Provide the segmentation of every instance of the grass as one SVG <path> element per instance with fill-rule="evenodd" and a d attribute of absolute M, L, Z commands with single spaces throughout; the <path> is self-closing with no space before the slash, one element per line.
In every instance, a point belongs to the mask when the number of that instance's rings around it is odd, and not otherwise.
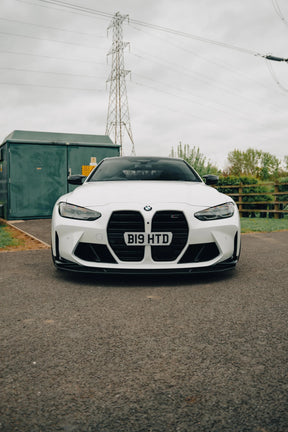
<path fill-rule="evenodd" d="M 263 218 L 257 217 L 255 218 L 241 218 L 241 232 L 243 233 L 256 232 L 273 232 L 277 231 L 288 230 L 288 220 L 287 218 L 281 219 L 277 219 Z"/>
<path fill-rule="evenodd" d="M 0 249 L 3 249 L 10 246 L 17 246 L 22 242 L 16 238 L 10 233 L 6 224 L 2 222 L 0 222 Z"/>

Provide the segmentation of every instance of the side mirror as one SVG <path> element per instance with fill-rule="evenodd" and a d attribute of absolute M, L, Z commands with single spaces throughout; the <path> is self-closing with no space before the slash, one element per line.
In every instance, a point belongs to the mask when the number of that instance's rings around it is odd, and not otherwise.
<path fill-rule="evenodd" d="M 72 175 L 68 176 L 68 180 L 67 178 L 69 184 L 78 185 L 82 185 L 83 182 L 86 177 L 87 176 L 81 175 Z"/>
<path fill-rule="evenodd" d="M 219 179 L 219 177 L 215 175 L 209 174 L 208 175 L 204 175 L 203 177 L 205 180 L 206 185 L 216 185 L 218 183 Z"/>

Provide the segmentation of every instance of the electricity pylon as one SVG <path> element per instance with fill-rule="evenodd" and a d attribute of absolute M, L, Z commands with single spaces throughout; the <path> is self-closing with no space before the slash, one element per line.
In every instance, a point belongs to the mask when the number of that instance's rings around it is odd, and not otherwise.
<path fill-rule="evenodd" d="M 106 82 L 110 82 L 109 102 L 108 109 L 106 127 L 106 135 L 110 136 L 114 141 L 114 143 L 120 145 L 120 155 L 123 156 L 123 140 L 124 132 L 126 131 L 131 142 L 132 146 L 131 154 L 135 154 L 135 150 L 131 126 L 128 103 L 126 84 L 126 77 L 130 72 L 124 68 L 124 49 L 130 44 L 127 42 L 123 42 L 123 33 L 122 24 L 128 17 L 128 15 L 121 15 L 118 11 L 114 16 L 108 28 L 108 31 L 111 27 L 113 30 L 113 38 L 112 47 L 108 53 L 108 55 L 112 55 L 112 59 L 111 72 Z"/>

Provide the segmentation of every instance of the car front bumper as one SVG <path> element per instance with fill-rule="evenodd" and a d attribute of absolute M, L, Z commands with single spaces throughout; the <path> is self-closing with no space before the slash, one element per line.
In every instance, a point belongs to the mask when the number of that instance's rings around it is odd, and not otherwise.
<path fill-rule="evenodd" d="M 52 221 L 52 255 L 55 266 L 60 269 L 74 271 L 98 273 L 119 273 L 132 274 L 137 273 L 148 274 L 197 273 L 221 271 L 235 267 L 240 254 L 240 230 L 239 215 L 237 209 L 232 217 L 227 219 L 211 221 L 200 221 L 193 216 L 196 210 L 188 206 L 167 211 L 161 207 L 152 212 L 147 213 L 141 209 L 128 210 L 128 214 L 133 213 L 139 213 L 143 219 L 143 229 L 147 232 L 153 232 L 153 226 L 155 214 L 171 214 L 169 221 L 176 242 L 169 247 L 161 246 L 146 246 L 135 248 L 125 245 L 122 240 L 124 231 L 135 231 L 135 227 L 131 228 L 127 227 L 121 232 L 111 225 L 111 216 L 115 208 L 102 213 L 102 217 L 94 221 L 84 221 L 64 218 L 60 216 L 55 205 Z M 181 212 L 186 222 L 186 229 L 178 216 Z M 163 231 L 171 230 L 166 226 Z M 154 231 L 159 231 L 160 224 Z"/>

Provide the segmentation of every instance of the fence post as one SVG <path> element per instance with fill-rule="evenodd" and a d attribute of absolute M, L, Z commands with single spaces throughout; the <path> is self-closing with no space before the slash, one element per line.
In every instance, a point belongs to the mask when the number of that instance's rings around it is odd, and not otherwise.
<path fill-rule="evenodd" d="M 243 210 L 242 199 L 243 187 L 242 189 L 243 184 L 241 182 L 240 185 L 238 187 L 238 195 L 239 193 L 238 200 L 238 207 L 240 215 L 241 217 L 242 215 Z"/>
<path fill-rule="evenodd" d="M 280 218 L 280 214 L 278 212 L 280 208 L 279 206 L 278 199 L 278 195 L 274 195 L 274 203 L 275 201 L 274 208 L 275 212 L 274 215 L 275 219 L 279 219 Z M 275 182 L 274 187 L 274 192 L 275 194 L 279 192 L 279 184 Z"/>

